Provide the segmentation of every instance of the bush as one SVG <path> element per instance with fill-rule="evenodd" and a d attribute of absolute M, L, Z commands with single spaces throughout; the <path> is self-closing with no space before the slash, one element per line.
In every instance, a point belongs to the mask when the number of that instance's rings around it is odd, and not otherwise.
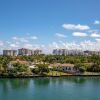
<path fill-rule="evenodd" d="M 36 74 L 38 74 L 40 72 L 39 69 L 40 68 L 34 68 L 36 69 L 32 69 L 32 72 Z"/>
<path fill-rule="evenodd" d="M 81 67 L 80 66 L 79 71 L 83 73 L 84 72 L 87 70 L 83 67 Z"/>
<path fill-rule="evenodd" d="M 87 66 L 84 64 L 78 63 L 80 64 L 76 64 L 75 66 L 76 70 L 78 70 L 83 73 L 84 72 L 87 70 Z"/>
<path fill-rule="evenodd" d="M 44 64 L 40 64 L 36 66 L 39 68 L 39 72 L 41 73 L 46 72 L 48 73 L 50 71 L 48 67 L 48 65 Z"/>
<path fill-rule="evenodd" d="M 28 67 L 28 66 L 23 64 L 17 63 L 16 63 L 12 66 L 14 66 L 14 69 L 13 70 L 17 72 L 23 72 L 27 71 Z"/>
<path fill-rule="evenodd" d="M 16 77 L 18 75 L 15 73 L 9 73 L 9 77 Z"/>

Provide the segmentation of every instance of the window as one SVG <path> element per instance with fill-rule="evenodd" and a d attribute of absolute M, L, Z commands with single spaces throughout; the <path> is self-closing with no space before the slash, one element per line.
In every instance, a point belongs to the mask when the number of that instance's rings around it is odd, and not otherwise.
<path fill-rule="evenodd" d="M 67 71 L 67 66 L 66 69 Z"/>

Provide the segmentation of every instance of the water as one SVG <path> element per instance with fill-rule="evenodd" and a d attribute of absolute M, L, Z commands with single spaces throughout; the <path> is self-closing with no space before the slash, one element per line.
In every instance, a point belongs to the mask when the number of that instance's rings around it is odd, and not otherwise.
<path fill-rule="evenodd" d="M 100 77 L 64 77 L 66 78 L 62 77 L 64 78 L 38 78 L 20 79 L 0 79 L 0 100 L 100 100 Z"/>

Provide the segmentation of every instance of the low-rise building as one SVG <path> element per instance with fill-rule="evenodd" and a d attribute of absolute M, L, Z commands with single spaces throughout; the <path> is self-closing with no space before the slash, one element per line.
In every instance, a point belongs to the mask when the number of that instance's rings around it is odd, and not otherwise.
<path fill-rule="evenodd" d="M 73 73 L 76 71 L 74 67 L 74 64 L 65 63 L 67 64 L 54 63 L 55 64 L 50 64 L 51 67 L 53 67 L 58 71 L 68 72 Z"/>
<path fill-rule="evenodd" d="M 31 65 L 31 63 L 27 61 L 23 61 L 17 60 L 15 61 L 10 61 L 10 63 L 8 65 L 8 70 L 10 70 L 14 68 L 13 65 L 17 63 L 18 63 L 29 66 Z"/>

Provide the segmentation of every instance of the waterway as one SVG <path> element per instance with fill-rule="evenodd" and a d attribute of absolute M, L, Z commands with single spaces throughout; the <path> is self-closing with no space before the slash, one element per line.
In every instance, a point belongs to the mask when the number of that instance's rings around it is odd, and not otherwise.
<path fill-rule="evenodd" d="M 80 77 L 76 76 L 77 77 L 55 77 L 51 78 L 53 77 L 30 78 L 26 78 L 4 79 L 0 79 L 0 100 L 100 100 L 100 77 Z"/>

